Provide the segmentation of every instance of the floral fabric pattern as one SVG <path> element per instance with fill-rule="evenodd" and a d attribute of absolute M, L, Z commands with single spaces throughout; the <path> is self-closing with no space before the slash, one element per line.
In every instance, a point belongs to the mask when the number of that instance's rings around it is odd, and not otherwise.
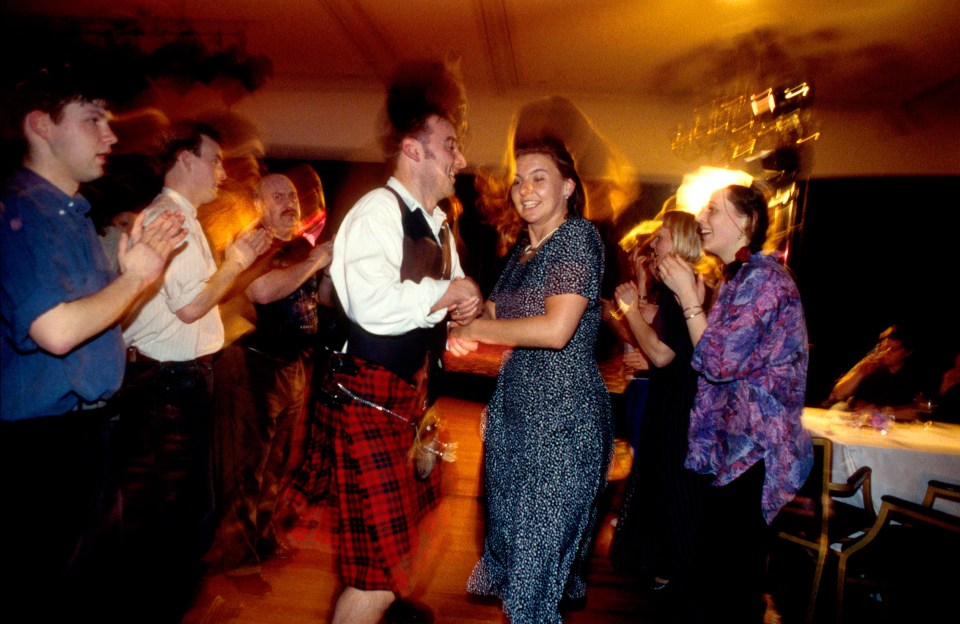
<path fill-rule="evenodd" d="M 765 461 L 765 479 L 762 496 L 764 520 L 770 523 L 785 503 L 793 497 L 807 477 L 812 465 L 812 443 L 801 423 L 809 355 L 806 325 L 800 296 L 791 274 L 776 255 L 754 254 L 730 280 L 721 285 L 717 301 L 709 312 L 708 325 L 694 351 L 692 366 L 699 374 L 697 396 L 690 416 L 689 445 L 686 467 L 697 472 L 715 474 L 713 485 L 722 486 L 730 483 L 759 461 Z"/>

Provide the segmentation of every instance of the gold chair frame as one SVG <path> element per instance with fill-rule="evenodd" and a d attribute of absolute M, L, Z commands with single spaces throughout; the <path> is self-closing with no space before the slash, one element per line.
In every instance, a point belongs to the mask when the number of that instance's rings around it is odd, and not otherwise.
<path fill-rule="evenodd" d="M 815 460 L 813 468 L 807 482 L 794 500 L 781 513 L 790 513 L 791 508 L 798 508 L 797 503 L 804 501 L 813 505 L 809 513 L 819 521 L 819 531 L 811 516 L 810 531 L 805 533 L 791 532 L 788 527 L 776 530 L 777 538 L 802 546 L 817 559 L 808 600 L 805 621 L 809 624 L 813 622 L 817 598 L 827 562 L 832 553 L 838 554 L 831 546 L 838 543 L 842 545 L 858 539 L 869 528 L 876 517 L 873 504 L 871 488 L 872 469 L 866 466 L 860 467 L 844 482 L 833 482 L 833 445 L 831 440 L 823 437 L 813 437 Z M 862 493 L 863 509 L 849 504 L 862 520 L 852 528 L 845 521 L 843 530 L 838 532 L 837 506 L 833 499 L 849 499 L 858 492 Z"/>
<path fill-rule="evenodd" d="M 960 485 L 932 479 L 928 483 L 922 503 L 918 504 L 889 495 L 882 496 L 881 508 L 873 526 L 867 534 L 840 553 L 838 567 L 836 605 L 836 623 L 842 624 L 844 615 L 844 600 L 850 559 L 868 548 L 885 533 L 890 531 L 892 526 L 921 527 L 960 536 L 960 517 L 941 510 L 933 508 L 936 501 L 942 499 L 960 503 Z"/>

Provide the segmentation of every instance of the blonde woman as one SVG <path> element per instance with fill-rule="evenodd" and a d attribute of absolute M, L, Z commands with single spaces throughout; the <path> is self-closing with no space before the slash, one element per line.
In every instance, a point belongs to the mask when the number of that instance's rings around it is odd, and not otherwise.
<path fill-rule="evenodd" d="M 688 598 L 689 578 L 695 550 L 695 541 L 701 513 L 703 492 L 708 482 L 684 468 L 690 411 L 696 391 L 696 375 L 690 364 L 693 347 L 684 319 L 692 314 L 700 314 L 710 293 L 697 223 L 693 214 L 674 210 L 664 214 L 661 226 L 638 260 L 638 274 L 642 269 L 649 277 L 650 296 L 656 296 L 657 305 L 646 304 L 634 281 L 623 283 L 616 289 L 616 300 L 623 318 L 628 324 L 641 351 L 651 364 L 649 396 L 640 425 L 638 449 L 620 511 L 611 556 L 619 569 L 645 578 L 651 591 L 668 592 L 681 608 Z M 676 296 L 657 280 L 659 263 L 668 257 L 677 259 L 696 271 L 699 306 L 683 309 Z"/>

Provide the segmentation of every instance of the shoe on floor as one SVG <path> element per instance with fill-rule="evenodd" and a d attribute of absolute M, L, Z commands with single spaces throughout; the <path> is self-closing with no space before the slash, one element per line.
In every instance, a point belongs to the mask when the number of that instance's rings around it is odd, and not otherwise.
<path fill-rule="evenodd" d="M 409 598 L 402 598 L 394 601 L 387 610 L 384 616 L 384 620 L 385 624 L 433 624 L 435 620 L 433 612 L 431 608 L 422 602 Z"/>
<path fill-rule="evenodd" d="M 295 555 L 300 549 L 284 541 L 271 541 L 258 545 L 257 550 L 257 554 L 261 561 L 269 559 L 288 559 Z"/>
<path fill-rule="evenodd" d="M 272 593 L 272 586 L 258 573 L 232 576 L 230 575 L 226 576 L 240 592 L 247 595 L 260 596 L 268 595 Z"/>

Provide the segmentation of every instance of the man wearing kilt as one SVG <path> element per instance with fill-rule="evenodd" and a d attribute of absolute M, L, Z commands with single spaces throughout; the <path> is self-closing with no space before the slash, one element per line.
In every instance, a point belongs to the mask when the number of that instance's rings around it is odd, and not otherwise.
<path fill-rule="evenodd" d="M 330 273 L 350 325 L 344 352 L 335 354 L 324 390 L 330 401 L 318 412 L 322 427 L 332 438 L 329 502 L 339 511 L 339 552 L 342 589 L 335 608 L 333 623 L 380 623 L 385 613 L 409 608 L 410 574 L 418 521 L 440 501 L 439 469 L 419 476 L 409 456 L 411 446 L 420 442 L 416 428 L 428 405 L 429 380 L 444 350 L 447 322 L 470 322 L 479 313 L 482 301 L 477 284 L 465 277 L 439 201 L 453 194 L 455 175 L 467 164 L 460 150 L 465 108 L 463 89 L 453 69 L 441 63 L 420 61 L 401 66 L 388 91 L 384 146 L 392 174 L 386 185 L 368 192 L 349 210 L 336 236 Z M 428 612 L 415 621 L 431 621 Z"/>

